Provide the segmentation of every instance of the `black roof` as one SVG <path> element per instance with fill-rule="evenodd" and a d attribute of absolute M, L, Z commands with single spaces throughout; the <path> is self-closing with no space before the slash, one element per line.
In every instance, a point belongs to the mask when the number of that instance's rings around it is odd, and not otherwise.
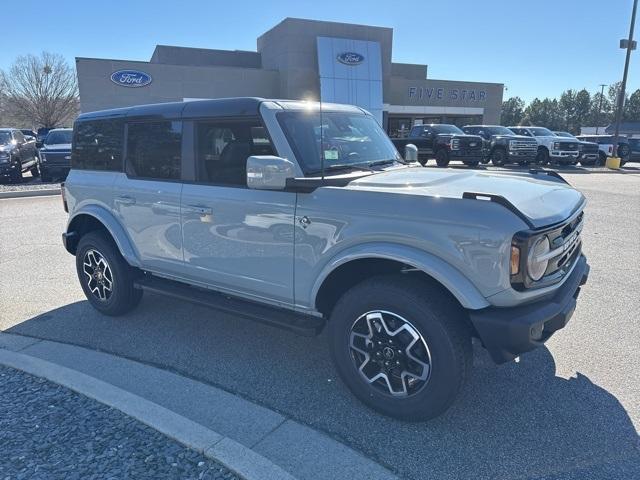
<path fill-rule="evenodd" d="M 82 114 L 78 117 L 78 121 L 82 121 L 95 119 L 116 118 L 120 117 L 146 119 L 160 119 L 193 118 L 218 116 L 222 117 L 243 116 L 254 116 L 258 114 L 260 105 L 265 99 L 252 97 L 231 98 L 162 103 L 135 106 L 90 112 Z"/>

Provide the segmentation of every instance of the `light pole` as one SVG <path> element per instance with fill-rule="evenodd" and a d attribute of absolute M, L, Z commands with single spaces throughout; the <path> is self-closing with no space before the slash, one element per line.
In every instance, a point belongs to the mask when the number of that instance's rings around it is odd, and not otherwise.
<path fill-rule="evenodd" d="M 628 40 L 626 44 L 626 55 L 625 64 L 622 83 L 620 89 L 617 104 L 616 119 L 615 123 L 614 146 L 613 153 L 614 157 L 617 157 L 620 123 L 623 109 L 627 78 L 631 52 L 634 47 L 633 36 L 638 0 L 634 0 L 632 12 L 630 28 Z"/>
<path fill-rule="evenodd" d="M 604 89 L 607 85 L 605 84 L 600 84 L 601 88 L 601 96 L 599 102 L 598 112 L 596 126 L 596 135 L 598 135 L 599 128 L 599 124 L 601 120 L 602 108 Z"/>

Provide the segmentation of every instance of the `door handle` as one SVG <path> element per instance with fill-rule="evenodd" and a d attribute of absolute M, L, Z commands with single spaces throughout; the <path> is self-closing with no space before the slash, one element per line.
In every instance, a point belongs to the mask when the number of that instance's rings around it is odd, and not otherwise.
<path fill-rule="evenodd" d="M 124 195 L 120 196 L 115 197 L 115 202 L 122 205 L 132 205 L 136 203 L 136 199 L 130 196 Z"/>
<path fill-rule="evenodd" d="M 204 206 L 198 205 L 187 205 L 184 209 L 186 213 L 191 213 L 198 214 L 201 216 L 212 215 L 212 212 L 213 214 L 212 208 Z"/>

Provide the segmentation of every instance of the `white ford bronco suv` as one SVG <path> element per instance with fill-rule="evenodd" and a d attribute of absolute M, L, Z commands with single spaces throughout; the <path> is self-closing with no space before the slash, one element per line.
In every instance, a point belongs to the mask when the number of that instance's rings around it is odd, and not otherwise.
<path fill-rule="evenodd" d="M 78 278 L 89 302 L 104 315 L 121 315 L 135 308 L 145 291 L 192 301 L 306 335 L 315 335 L 327 327 L 330 350 L 339 376 L 361 401 L 384 414 L 407 420 L 423 420 L 439 415 L 451 405 L 472 369 L 472 338 L 476 336 L 498 364 L 538 347 L 569 321 L 590 270 L 580 248 L 585 198 L 555 173 L 538 170 L 517 173 L 425 168 L 403 160 L 375 119 L 365 111 L 354 106 L 248 98 L 238 98 L 140 106 L 82 114 L 74 124 L 72 167 L 62 192 L 69 218 L 62 242 L 76 260 Z"/>

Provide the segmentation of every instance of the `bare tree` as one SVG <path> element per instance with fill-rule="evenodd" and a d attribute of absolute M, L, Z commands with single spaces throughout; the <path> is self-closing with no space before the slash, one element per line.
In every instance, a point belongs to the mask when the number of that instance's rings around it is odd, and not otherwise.
<path fill-rule="evenodd" d="M 78 107 L 78 92 L 75 72 L 61 55 L 47 52 L 43 52 L 40 56 L 30 55 L 18 57 L 11 67 L 8 72 L 0 72 L 0 90 L 4 93 L 7 107 L 15 116 L 29 122 L 34 126 L 53 127 L 59 126 L 71 120 L 76 114 Z"/>

